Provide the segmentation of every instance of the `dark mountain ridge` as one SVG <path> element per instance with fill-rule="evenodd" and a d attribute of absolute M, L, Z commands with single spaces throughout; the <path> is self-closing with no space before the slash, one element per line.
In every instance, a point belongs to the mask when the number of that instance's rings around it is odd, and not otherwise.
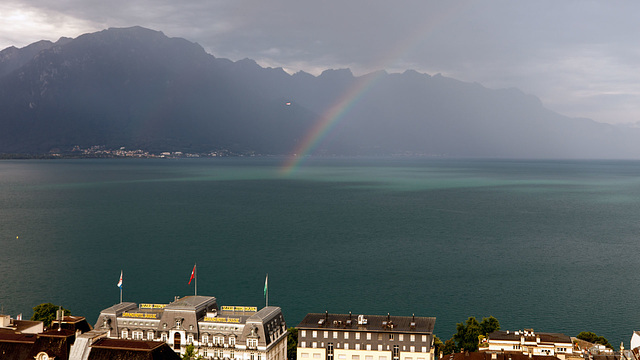
<path fill-rule="evenodd" d="M 640 132 L 582 119 L 572 119 L 545 109 L 537 98 L 515 89 L 494 90 L 437 75 L 433 76 L 410 71 L 399 74 L 379 72 L 356 77 L 348 70 L 327 70 L 317 77 L 303 72 L 290 75 L 281 69 L 263 68 L 250 58 L 234 62 L 209 55 L 200 45 L 178 38 L 169 38 L 160 32 L 138 27 L 105 30 L 55 42 L 41 41 L 20 49 L 10 47 L 0 52 L 0 153 L 45 153 L 53 149 L 68 150 L 75 146 L 103 145 L 109 148 L 138 148 L 150 151 L 204 152 L 219 149 L 267 154 L 292 154 L 325 112 L 340 100 L 347 99 L 332 129 L 315 150 L 317 154 L 380 155 L 407 153 L 452 156 L 550 158 L 638 158 Z"/>

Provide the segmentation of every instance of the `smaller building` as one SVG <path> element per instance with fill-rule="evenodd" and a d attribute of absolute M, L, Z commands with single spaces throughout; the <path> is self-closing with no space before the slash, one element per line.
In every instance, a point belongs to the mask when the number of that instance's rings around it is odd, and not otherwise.
<path fill-rule="evenodd" d="M 13 319 L 8 315 L 0 315 L 0 332 L 6 332 L 26 334 L 36 334 L 44 331 L 43 321 L 39 321 L 21 320 Z"/>
<path fill-rule="evenodd" d="M 309 313 L 298 326 L 298 336 L 297 359 L 302 360 L 434 360 L 433 333 L 435 322 L 434 317 L 364 315 L 340 314 L 327 313 Z"/>
<path fill-rule="evenodd" d="M 545 356 L 555 356 L 562 360 L 573 355 L 573 343 L 569 336 L 559 333 L 537 333 L 529 329 L 514 331 L 495 331 L 488 335 L 486 342 L 488 346 L 480 347 L 480 351 L 487 352 L 506 353 L 521 353 L 526 355 Z"/>

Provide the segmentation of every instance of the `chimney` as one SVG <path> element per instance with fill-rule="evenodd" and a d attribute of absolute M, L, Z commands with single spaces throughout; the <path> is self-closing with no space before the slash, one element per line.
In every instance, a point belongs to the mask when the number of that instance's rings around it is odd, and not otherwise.
<path fill-rule="evenodd" d="M 61 324 L 63 319 L 64 313 L 60 305 L 59 308 L 56 312 L 56 320 L 58 323 L 58 331 L 62 330 L 61 329 Z"/>

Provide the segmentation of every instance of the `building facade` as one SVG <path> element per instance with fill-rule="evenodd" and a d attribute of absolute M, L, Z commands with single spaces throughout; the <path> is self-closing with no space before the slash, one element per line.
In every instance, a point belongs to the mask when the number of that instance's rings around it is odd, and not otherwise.
<path fill-rule="evenodd" d="M 187 346 L 193 345 L 197 354 L 207 359 L 220 360 L 286 360 L 286 343 L 287 335 L 286 324 L 280 308 L 271 306 L 259 310 L 255 307 L 237 306 L 223 306 L 219 308 L 215 297 L 201 296 L 189 296 L 177 299 L 169 304 L 137 304 L 128 302 L 118 304 L 103 310 L 98 318 L 95 328 L 106 331 L 109 338 L 118 339 L 151 340 L 164 341 L 178 353 L 184 354 Z"/>
<path fill-rule="evenodd" d="M 433 333 L 435 322 L 435 317 L 358 315 L 346 314 L 312 313 L 306 316 L 298 326 L 298 336 L 297 359 L 302 360 L 434 360 Z"/>
<path fill-rule="evenodd" d="M 573 343 L 569 336 L 559 333 L 536 333 L 531 329 L 514 331 L 495 331 L 488 335 L 485 347 L 480 346 L 480 351 L 495 352 L 511 352 L 527 354 L 539 356 L 555 356 L 562 360 L 573 356 Z"/>

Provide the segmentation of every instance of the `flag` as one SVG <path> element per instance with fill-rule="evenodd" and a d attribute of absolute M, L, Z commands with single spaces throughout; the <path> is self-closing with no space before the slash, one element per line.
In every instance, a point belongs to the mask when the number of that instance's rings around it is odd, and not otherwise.
<path fill-rule="evenodd" d="M 22 320 L 22 313 L 21 313 L 16 316 L 16 320 Z"/>
<path fill-rule="evenodd" d="M 264 290 L 264 294 L 265 298 L 267 296 L 268 286 L 268 275 L 267 273 L 265 280 Z"/>
<path fill-rule="evenodd" d="M 123 274 L 121 270 L 121 274 L 119 280 L 117 284 L 117 288 L 118 286 L 121 290 L 122 289 L 123 279 Z"/>
<path fill-rule="evenodd" d="M 194 263 L 194 266 L 189 280 L 188 285 L 190 285 L 192 280 L 195 278 L 196 265 Z"/>

